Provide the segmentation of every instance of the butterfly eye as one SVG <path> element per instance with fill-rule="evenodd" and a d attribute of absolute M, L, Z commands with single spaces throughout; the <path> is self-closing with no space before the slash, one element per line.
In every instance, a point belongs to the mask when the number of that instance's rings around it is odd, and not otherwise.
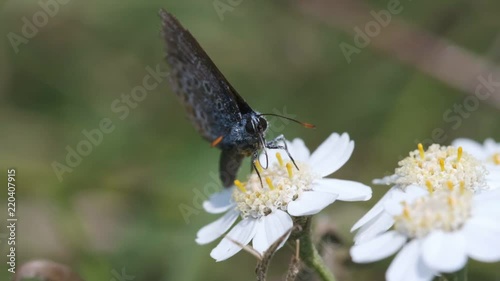
<path fill-rule="evenodd" d="M 264 132 L 267 128 L 267 124 L 268 126 L 267 120 L 262 117 L 259 117 L 259 122 L 258 120 L 259 124 L 258 125 L 259 131 Z"/>
<path fill-rule="evenodd" d="M 245 128 L 246 132 L 251 133 L 249 134 L 254 134 L 255 132 L 255 125 L 253 123 L 252 119 L 248 119 L 246 123 Z"/>

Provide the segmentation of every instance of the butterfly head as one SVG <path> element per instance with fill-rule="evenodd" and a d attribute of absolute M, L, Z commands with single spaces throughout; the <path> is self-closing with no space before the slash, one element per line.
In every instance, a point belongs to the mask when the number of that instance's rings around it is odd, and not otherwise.
<path fill-rule="evenodd" d="M 243 115 L 241 121 L 233 126 L 230 133 L 224 136 L 223 140 L 219 142 L 221 144 L 220 148 L 225 149 L 235 149 L 240 154 L 247 156 L 253 155 L 258 150 L 263 148 L 265 144 L 265 133 L 268 126 L 268 122 L 264 117 L 252 112 Z"/>
<path fill-rule="evenodd" d="M 245 126 L 245 130 L 248 134 L 253 135 L 262 135 L 264 134 L 266 130 L 268 125 L 267 121 L 263 116 L 257 115 L 251 115 L 247 117 L 247 120 Z"/>

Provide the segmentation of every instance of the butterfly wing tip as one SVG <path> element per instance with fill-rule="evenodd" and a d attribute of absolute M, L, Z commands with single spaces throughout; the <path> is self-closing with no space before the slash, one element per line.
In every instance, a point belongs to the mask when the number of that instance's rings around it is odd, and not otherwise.
<path fill-rule="evenodd" d="M 163 18 L 168 16 L 168 12 L 163 8 L 160 8 L 158 12 L 158 16 L 159 15 Z"/>
<path fill-rule="evenodd" d="M 162 27 L 166 34 L 171 31 L 173 32 L 178 30 L 182 30 L 182 28 L 177 18 L 165 9 L 161 8 L 158 13 L 161 19 L 161 23 Z"/>
<path fill-rule="evenodd" d="M 166 26 L 173 22 L 175 22 L 175 17 L 165 9 L 161 7 L 158 13 L 162 20 L 162 25 Z"/>

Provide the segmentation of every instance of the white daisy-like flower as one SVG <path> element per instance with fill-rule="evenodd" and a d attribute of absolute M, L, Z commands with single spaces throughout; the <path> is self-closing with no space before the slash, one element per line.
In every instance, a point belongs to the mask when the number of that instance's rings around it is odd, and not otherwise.
<path fill-rule="evenodd" d="M 382 179 L 374 180 L 374 184 L 382 184 L 393 185 L 385 195 L 352 227 L 351 231 L 358 230 L 354 238 L 355 243 L 361 242 L 387 230 L 393 225 L 394 221 L 393 217 L 384 211 L 384 205 L 387 201 L 398 202 L 411 199 L 420 194 L 423 189 L 431 192 L 445 190 L 451 186 L 456 187 L 462 186 L 474 193 L 478 193 L 495 188 L 498 182 L 488 176 L 488 171 L 482 163 L 462 147 L 432 145 L 425 151 L 420 143 L 418 149 L 410 152 L 409 156 L 399 162 L 399 167 L 395 170 L 395 174 Z"/>
<path fill-rule="evenodd" d="M 500 261 L 500 210 L 500 189 L 492 190 L 475 195 L 471 189 L 464 186 L 456 187 L 445 184 L 444 189 L 429 193 L 423 188 L 417 188 L 421 195 L 399 202 L 393 201 L 386 201 L 384 205 L 385 212 L 393 218 L 394 229 L 380 233 L 374 237 L 355 244 L 350 251 L 353 261 L 360 263 L 367 263 L 387 258 L 400 250 L 386 272 L 386 281 L 429 281 L 441 273 L 450 273 L 458 271 L 464 267 L 469 257 L 482 262 L 495 262 Z"/>
<path fill-rule="evenodd" d="M 483 144 L 481 144 L 473 140 L 464 138 L 460 138 L 453 141 L 452 145 L 457 147 L 461 146 L 485 165 L 489 172 L 487 176 L 490 182 L 495 183 L 493 188 L 500 188 L 500 143 L 496 143 L 493 139 L 490 138 L 485 140 Z"/>
<path fill-rule="evenodd" d="M 283 151 L 278 151 L 275 158 L 270 156 L 268 166 L 265 170 L 257 164 L 262 180 L 262 184 L 256 173 L 252 173 L 246 183 L 235 181 L 236 187 L 214 194 L 203 205 L 207 212 L 216 214 L 226 212 L 224 216 L 199 230 L 197 234 L 196 242 L 200 244 L 210 243 L 226 233 L 237 220 L 241 219 L 212 251 L 210 255 L 217 261 L 222 261 L 232 256 L 241 250 L 241 245 L 246 245 L 252 241 L 253 248 L 260 253 L 264 252 L 293 226 L 292 216 L 309 216 L 317 213 L 336 200 L 349 201 L 364 201 L 371 198 L 371 188 L 361 183 L 346 180 L 323 178 L 336 171 L 348 161 L 354 149 L 354 143 L 345 132 L 341 135 L 334 133 L 328 139 L 324 141 L 312 155 L 301 139 L 296 139 L 292 142 L 287 142 L 288 149 L 299 169 L 297 170 L 291 160 L 285 160 L 281 157 L 287 153 Z"/>

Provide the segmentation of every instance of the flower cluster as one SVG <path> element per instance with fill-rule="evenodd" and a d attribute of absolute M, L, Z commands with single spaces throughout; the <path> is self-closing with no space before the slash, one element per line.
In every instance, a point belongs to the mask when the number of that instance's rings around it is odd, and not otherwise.
<path fill-rule="evenodd" d="M 469 258 L 484 262 L 500 262 L 500 145 L 489 139 L 482 144 L 466 139 L 458 139 L 449 146 L 434 144 L 425 149 L 421 144 L 399 163 L 394 174 L 372 182 L 391 186 L 387 192 L 352 228 L 355 243 L 350 252 L 353 260 L 360 263 L 373 262 L 397 254 L 386 273 L 386 279 L 390 281 L 408 280 L 429 281 L 440 274 L 456 272 L 463 268 Z M 311 154 L 301 139 L 287 142 L 288 151 L 278 150 L 275 155 L 265 160 L 268 164 L 265 170 L 260 164 L 265 158 L 256 161 L 256 170 L 243 182 L 236 180 L 233 187 L 212 195 L 203 205 L 206 212 L 225 215 L 198 231 L 196 241 L 199 245 L 209 243 L 223 236 L 219 244 L 212 250 L 211 255 L 216 261 L 222 261 L 234 255 L 251 242 L 254 249 L 261 255 L 292 229 L 296 217 L 306 217 L 316 214 L 336 200 L 351 201 L 365 201 L 370 199 L 372 194 L 370 187 L 354 181 L 325 178 L 339 169 L 349 160 L 354 148 L 354 143 L 345 132 L 341 135 L 334 133 Z M 284 155 L 293 155 L 294 159 L 289 158 Z"/>
<path fill-rule="evenodd" d="M 211 255 L 216 261 L 222 261 L 232 256 L 241 250 L 241 245 L 246 245 L 252 241 L 253 248 L 261 254 L 293 227 L 293 217 L 309 216 L 317 213 L 336 200 L 349 201 L 365 201 L 371 198 L 371 188 L 358 182 L 337 179 L 323 178 L 338 170 L 349 160 L 354 148 L 354 143 L 345 132 L 341 135 L 334 133 L 318 147 L 312 155 L 302 140 L 298 139 L 287 143 L 288 151 L 294 158 L 296 167 L 291 159 L 283 159 L 287 152 L 278 150 L 275 157 L 270 157 L 267 169 L 263 169 L 257 160 L 256 165 L 258 170 L 251 174 L 246 182 L 235 181 L 235 187 L 223 191 L 214 195 L 202 205 L 207 212 L 216 214 L 226 212 L 224 216 L 199 230 L 197 234 L 196 242 L 200 244 L 210 243 L 229 231 L 218 245 L 212 250 Z M 232 227 L 239 217 L 240 221 Z"/>
<path fill-rule="evenodd" d="M 436 275 L 455 272 L 463 268 L 469 257 L 484 262 L 500 261 L 500 227 L 498 223 L 500 216 L 500 165 L 496 161 L 500 146 L 488 139 L 483 146 L 470 140 L 458 139 L 448 147 L 433 144 L 426 151 L 421 145 L 399 164 L 393 175 L 373 181 L 374 183 L 392 185 L 389 190 L 374 207 L 353 226 L 352 231 L 358 230 L 354 238 L 355 244 L 350 250 L 353 261 L 363 263 L 376 261 L 387 257 L 399 251 L 386 274 L 386 280 L 431 280 Z"/>

